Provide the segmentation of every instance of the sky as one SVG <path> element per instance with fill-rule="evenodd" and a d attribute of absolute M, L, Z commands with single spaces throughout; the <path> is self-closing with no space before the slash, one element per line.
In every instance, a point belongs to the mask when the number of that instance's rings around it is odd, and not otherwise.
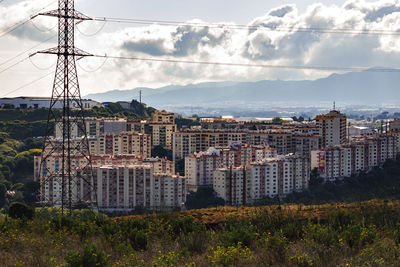
<path fill-rule="evenodd" d="M 315 1 L 311 0 L 294 1 L 258 0 L 205 0 L 201 1 L 187 0 L 150 0 L 146 1 L 128 0 L 76 0 L 76 9 L 90 16 L 173 21 L 204 24 L 217 23 L 230 26 L 212 27 L 201 27 L 178 24 L 173 26 L 108 23 L 89 21 L 77 25 L 76 46 L 90 53 L 103 55 L 193 61 L 292 66 L 351 67 L 378 67 L 397 68 L 400 61 L 400 1 L 334 0 Z M 332 71 L 304 70 L 273 68 L 235 67 L 126 60 L 85 58 L 78 61 L 78 69 L 82 95 L 118 89 L 123 90 L 138 87 L 157 87 L 215 81 L 291 80 L 316 79 L 330 75 Z M 52 18 L 37 17 L 9 34 L 1 36 L 10 26 L 35 14 L 42 8 L 49 10 L 56 8 L 56 0 L 24 0 L 20 1 L 4 0 L 0 5 L 0 97 L 25 96 L 47 96 L 51 94 L 56 58 L 52 56 L 36 55 L 25 61 L 28 55 L 56 45 L 57 20 Z M 331 32 L 312 31 L 298 31 L 297 29 L 330 29 Z M 332 32 L 336 29 L 355 29 L 354 33 Z M 375 31 L 373 34 L 358 34 L 365 30 Z M 237 29 L 236 25 L 249 25 L 244 29 Z M 270 30 L 276 28 L 286 29 L 280 31 Z M 46 75 L 42 80 L 30 83 Z M 12 68 L 4 70 L 15 64 Z"/>

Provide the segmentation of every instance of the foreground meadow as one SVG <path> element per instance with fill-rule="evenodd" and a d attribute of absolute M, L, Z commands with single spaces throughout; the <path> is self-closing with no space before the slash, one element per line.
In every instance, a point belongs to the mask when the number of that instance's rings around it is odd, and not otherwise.
<path fill-rule="evenodd" d="M 60 217 L 55 209 L 38 209 L 33 220 L 14 219 L 4 216 L 0 219 L 0 261 L 2 266 L 400 266 L 400 201 L 376 201 L 347 204 L 335 204 L 315 206 L 290 205 L 240 208 L 226 207 L 212 209 L 187 211 L 176 213 L 146 215 L 112 218 L 88 211 L 74 211 L 70 217 Z"/>

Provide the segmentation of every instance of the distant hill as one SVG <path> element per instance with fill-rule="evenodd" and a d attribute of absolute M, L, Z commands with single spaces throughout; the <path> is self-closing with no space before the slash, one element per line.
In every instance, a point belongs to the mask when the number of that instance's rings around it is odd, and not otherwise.
<path fill-rule="evenodd" d="M 348 104 L 361 104 L 370 105 L 384 103 L 396 103 L 395 101 L 400 98 L 400 92 L 399 88 L 400 80 L 400 73 L 396 72 L 381 72 L 366 71 L 362 72 L 352 72 L 344 74 L 333 74 L 325 78 L 311 81 L 312 80 L 293 81 L 267 80 L 255 82 L 230 82 L 193 84 L 184 86 L 169 86 L 155 89 L 149 88 L 137 88 L 130 90 L 116 90 L 103 93 L 86 95 L 85 98 L 89 98 L 101 101 L 130 101 L 138 98 L 139 90 L 142 90 L 143 101 L 150 105 L 154 106 L 179 105 L 186 103 L 193 105 L 199 105 L 212 103 L 243 102 L 261 102 L 265 103 L 282 102 L 295 102 L 299 104 L 314 104 L 317 102 L 324 102 L 336 100 Z"/>

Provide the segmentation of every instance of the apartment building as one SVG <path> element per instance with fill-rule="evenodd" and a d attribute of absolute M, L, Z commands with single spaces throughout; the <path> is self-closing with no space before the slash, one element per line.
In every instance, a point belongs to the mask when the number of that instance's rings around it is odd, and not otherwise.
<path fill-rule="evenodd" d="M 126 155 L 132 154 L 136 155 L 140 155 L 145 158 L 151 157 L 151 140 L 150 135 L 134 132 L 121 132 L 117 134 L 103 134 L 94 139 L 90 139 L 90 147 L 93 154 L 108 154 L 115 155 L 119 154 Z"/>
<path fill-rule="evenodd" d="M 120 165 L 124 166 L 135 165 L 150 165 L 153 167 L 154 173 L 175 174 L 175 163 L 164 158 L 143 158 L 142 156 L 134 155 L 91 155 L 91 162 L 92 166 L 107 166 Z M 48 172 L 55 173 L 56 171 L 60 172 L 62 166 L 61 159 L 62 159 L 60 154 L 56 154 L 52 156 L 47 158 L 46 163 L 46 170 L 42 170 L 42 177 L 45 177 Z M 73 169 L 79 168 L 88 164 L 87 158 L 83 156 L 75 156 L 72 161 L 72 165 Z M 40 156 L 34 156 L 34 180 L 39 182 L 40 174 L 39 176 L 40 166 L 41 160 L 42 160 Z"/>
<path fill-rule="evenodd" d="M 292 153 L 301 154 L 301 155 L 310 157 L 312 151 L 314 150 L 318 150 L 320 147 L 320 136 L 313 134 L 308 133 L 306 134 L 302 134 L 296 133 L 298 134 L 293 134 L 292 139 Z"/>
<path fill-rule="evenodd" d="M 226 130 L 221 131 L 207 130 L 208 131 L 200 130 L 197 131 L 193 130 L 189 130 L 187 131 L 181 131 L 173 133 L 173 156 L 174 160 L 182 159 L 191 154 L 202 151 L 205 151 L 211 147 L 227 147 L 233 145 L 244 144 L 246 140 L 246 133 L 242 132 Z"/>
<path fill-rule="evenodd" d="M 85 129 L 86 129 L 86 133 L 88 137 L 95 137 L 99 136 L 103 134 L 117 134 L 127 130 L 127 120 L 120 118 L 85 118 L 85 127 L 81 121 L 76 118 L 70 118 L 72 122 L 70 128 L 72 138 L 78 137 L 82 137 Z M 56 138 L 62 138 L 64 132 L 62 127 L 62 123 L 55 124 L 55 129 L 54 133 Z"/>
<path fill-rule="evenodd" d="M 127 131 L 127 120 L 122 118 L 87 118 L 85 119 L 87 135 L 90 136 L 99 136 L 103 134 L 119 134 L 119 133 Z"/>
<path fill-rule="evenodd" d="M 174 175 L 174 163 L 165 159 L 154 158 L 146 159 L 133 155 L 97 155 L 92 157 L 93 175 L 93 179 L 83 181 L 80 175 L 80 170 L 89 164 L 86 157 L 77 157 L 72 159 L 73 180 L 71 184 L 75 185 L 72 189 L 73 202 L 84 201 L 94 201 L 95 195 L 92 190 L 97 193 L 98 204 L 101 209 L 130 209 L 136 206 L 142 206 L 150 208 L 155 207 L 161 207 L 180 206 L 185 199 L 186 195 L 186 178 Z M 62 190 L 60 177 L 62 168 L 61 155 L 47 158 L 44 169 L 40 170 L 41 157 L 34 157 L 34 168 L 35 180 L 40 182 L 42 193 L 42 201 L 51 205 L 60 205 Z M 176 194 L 171 194 L 171 190 L 175 190 Z M 68 183 L 65 184 L 66 189 L 68 192 Z"/>
<path fill-rule="evenodd" d="M 165 174 L 155 174 L 151 165 L 142 165 L 118 166 L 103 166 L 94 168 L 94 189 L 96 190 L 98 198 L 98 205 L 101 210 L 131 210 L 138 206 L 144 207 L 150 209 L 165 207 L 182 207 L 186 199 L 186 179 L 175 175 Z"/>
<path fill-rule="evenodd" d="M 152 115 L 152 122 L 164 123 L 171 124 L 175 124 L 175 114 L 170 112 L 156 110 Z"/>
<path fill-rule="evenodd" d="M 318 135 L 321 137 L 321 147 L 328 147 L 336 145 L 343 144 L 347 142 L 347 119 L 346 115 L 339 112 L 340 111 L 333 110 L 329 112 L 331 113 L 316 116 L 316 125 L 319 131 Z"/>
<path fill-rule="evenodd" d="M 279 129 L 281 130 L 267 131 L 249 131 L 246 136 L 246 143 L 250 145 L 268 145 L 276 149 L 279 155 L 285 155 L 293 152 L 293 141 L 292 139 L 293 135 L 291 131 L 285 130 Z"/>
<path fill-rule="evenodd" d="M 256 200 L 268 197 L 282 196 L 283 197 L 295 191 L 298 192 L 308 188 L 310 176 L 310 164 L 308 158 L 298 155 L 291 154 L 284 156 L 281 155 L 273 158 L 268 158 L 258 162 L 253 163 L 247 166 L 225 168 L 217 169 L 214 173 L 214 180 L 213 187 L 219 197 L 223 198 L 228 205 L 240 205 L 251 204 Z"/>
<path fill-rule="evenodd" d="M 210 148 L 204 152 L 195 153 L 185 158 L 185 176 L 188 180 L 188 190 L 196 191 L 199 186 L 213 186 L 213 175 L 215 170 L 219 168 L 234 166 L 234 167 L 245 166 L 253 162 L 276 156 L 276 150 L 270 147 L 264 146 L 258 146 L 239 145 L 235 146 L 232 146 L 228 148 Z"/>
<path fill-rule="evenodd" d="M 375 137 L 367 137 L 361 138 L 349 144 L 336 146 L 325 148 L 321 150 L 313 151 L 311 155 L 311 168 L 318 168 L 319 175 L 327 181 L 333 181 L 356 174 L 362 171 L 368 171 L 375 167 L 381 166 L 387 159 L 395 159 L 398 153 L 398 149 L 395 136 L 389 134 L 386 134 Z"/>
<path fill-rule="evenodd" d="M 118 134 L 102 134 L 98 136 L 94 136 L 88 137 L 88 144 L 80 137 L 74 137 L 71 141 L 71 155 L 82 155 L 82 151 L 87 151 L 88 147 L 91 155 L 119 155 L 117 154 L 125 155 L 129 155 L 131 154 L 141 156 L 145 158 L 151 157 L 151 141 L 149 135 L 135 132 L 122 132 Z M 51 150 L 57 153 L 61 152 L 62 148 L 62 138 L 58 138 L 54 139 L 50 139 L 51 145 L 45 147 L 47 153 Z"/>
<path fill-rule="evenodd" d="M 151 136 L 151 142 L 152 140 L 151 146 L 153 147 L 158 146 L 162 146 L 163 148 L 171 150 L 172 148 L 173 137 L 173 133 L 177 130 L 175 122 L 169 123 L 170 119 L 162 117 L 161 119 L 157 117 L 160 121 L 151 122 L 145 121 L 128 121 L 127 128 L 128 131 L 133 131 L 148 134 Z"/>

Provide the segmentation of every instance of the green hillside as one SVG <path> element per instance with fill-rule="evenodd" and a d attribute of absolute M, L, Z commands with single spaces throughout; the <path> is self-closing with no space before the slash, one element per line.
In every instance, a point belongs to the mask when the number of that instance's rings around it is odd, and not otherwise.
<path fill-rule="evenodd" d="M 400 201 L 371 201 L 352 204 L 312 206 L 290 205 L 249 208 L 221 208 L 154 215 L 124 217 L 113 219 L 88 211 L 74 211 L 70 217 L 60 217 L 55 209 L 37 209 L 34 219 L 14 219 L 4 216 L 0 220 L 0 259 L 3 266 L 397 266 L 400 259 Z M 12 216 L 17 217 L 22 215 L 17 209 Z"/>

